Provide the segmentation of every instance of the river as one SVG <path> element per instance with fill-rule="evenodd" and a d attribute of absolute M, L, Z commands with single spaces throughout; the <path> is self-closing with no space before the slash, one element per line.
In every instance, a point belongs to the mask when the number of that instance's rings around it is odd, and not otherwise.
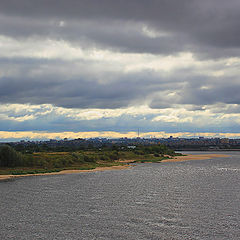
<path fill-rule="evenodd" d="M 230 157 L 205 160 L 200 160 L 170 163 L 149 163 L 139 164 L 129 169 L 64 175 L 23 177 L 0 182 L 0 239 L 32 240 L 53 239 L 73 240 L 78 239 L 107 239 L 126 240 L 131 239 L 135 240 L 146 239 L 174 240 L 215 239 L 240 239 L 240 152 L 226 152 Z"/>

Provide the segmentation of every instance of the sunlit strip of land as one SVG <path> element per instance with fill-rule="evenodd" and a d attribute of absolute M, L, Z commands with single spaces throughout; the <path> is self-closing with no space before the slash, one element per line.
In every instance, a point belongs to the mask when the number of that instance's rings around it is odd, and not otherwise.
<path fill-rule="evenodd" d="M 30 176 L 37 176 L 50 175 L 54 175 L 71 174 L 77 173 L 92 172 L 101 171 L 118 170 L 122 170 L 126 169 L 130 167 L 129 165 L 120 165 L 118 166 L 114 166 L 106 167 L 108 166 L 102 167 L 96 167 L 95 169 L 79 170 L 64 170 L 57 172 L 41 173 L 37 174 L 33 174 L 17 175 L 10 175 L 12 174 L 4 175 L 0 175 L 0 180 L 5 180 L 13 178 L 23 177 Z"/>
<path fill-rule="evenodd" d="M 193 133 L 191 132 L 184 132 L 170 133 L 162 131 L 158 132 L 146 132 L 138 133 L 138 131 L 125 132 L 105 131 L 99 131 L 77 132 L 51 132 L 29 131 L 0 131 L 0 140 L 12 139 L 13 140 L 25 139 L 34 140 L 59 139 L 68 138 L 68 139 L 85 138 L 126 138 L 124 137 L 130 138 L 134 138 L 138 137 L 145 138 L 166 138 L 170 136 L 177 137 L 189 138 L 196 137 L 205 137 L 212 138 L 210 137 L 229 138 L 240 138 L 240 133 L 224 133 L 202 132 Z"/>
<path fill-rule="evenodd" d="M 223 154 L 201 154 L 197 155 L 193 154 L 187 154 L 189 155 L 182 156 L 178 156 L 174 157 L 171 159 L 167 159 L 160 161 L 163 162 L 178 162 L 194 160 L 205 160 L 209 159 L 218 158 L 229 157 L 229 155 Z"/>

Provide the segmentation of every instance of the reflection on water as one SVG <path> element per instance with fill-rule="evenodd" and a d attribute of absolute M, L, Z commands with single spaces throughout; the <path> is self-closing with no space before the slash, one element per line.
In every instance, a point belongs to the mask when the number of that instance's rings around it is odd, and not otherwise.
<path fill-rule="evenodd" d="M 0 182 L 0 239 L 126 239 L 218 239 L 239 239 L 240 233 L 240 210 L 239 206 L 240 190 L 239 184 L 240 180 L 240 155 L 235 152 L 229 158 L 171 163 L 153 164 L 141 164 L 128 170 L 84 173 L 68 175 L 30 177 Z"/>

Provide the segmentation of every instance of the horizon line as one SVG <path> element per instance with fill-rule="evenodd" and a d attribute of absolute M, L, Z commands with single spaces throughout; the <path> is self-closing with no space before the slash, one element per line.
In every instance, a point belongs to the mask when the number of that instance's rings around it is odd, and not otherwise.
<path fill-rule="evenodd" d="M 0 131 L 0 141 L 3 140 L 34 140 L 60 139 L 69 138 L 67 139 L 88 138 L 128 138 L 138 138 L 136 137 L 145 138 L 167 138 L 171 136 L 174 138 L 196 138 L 200 137 L 213 138 L 235 138 L 240 137 L 240 133 L 223 133 L 217 132 L 219 133 L 209 132 L 171 132 L 173 133 L 163 131 L 155 132 L 141 132 L 139 135 L 138 131 L 121 132 L 113 131 L 95 131 L 73 132 L 69 131 L 61 132 L 34 131 L 33 131 Z"/>

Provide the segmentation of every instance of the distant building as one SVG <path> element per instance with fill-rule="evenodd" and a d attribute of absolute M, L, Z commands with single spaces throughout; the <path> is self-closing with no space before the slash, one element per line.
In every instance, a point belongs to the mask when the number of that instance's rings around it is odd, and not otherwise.
<path fill-rule="evenodd" d="M 135 146 L 126 146 L 130 149 L 135 149 L 137 147 Z"/>

